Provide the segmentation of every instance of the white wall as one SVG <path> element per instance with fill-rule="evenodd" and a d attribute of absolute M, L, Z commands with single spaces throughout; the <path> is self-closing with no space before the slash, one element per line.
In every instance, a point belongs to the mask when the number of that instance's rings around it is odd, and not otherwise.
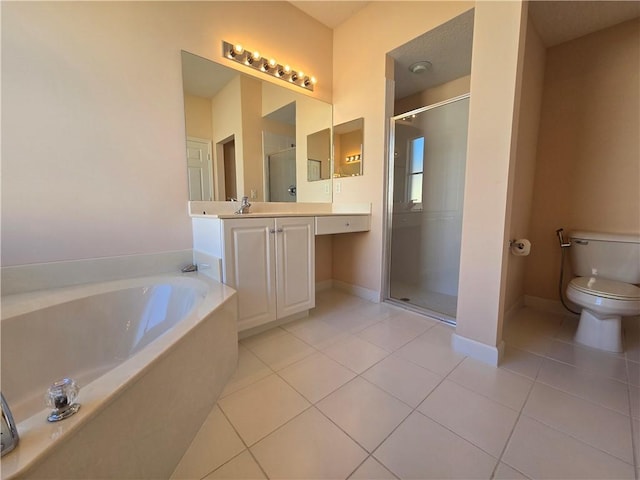
<path fill-rule="evenodd" d="M 2 4 L 2 266 L 187 249 L 191 248 L 190 220 L 187 214 L 187 181 L 185 163 L 185 134 L 180 49 L 231 65 L 220 56 L 222 39 L 256 48 L 319 78 L 313 97 L 330 102 L 332 98 L 332 31 L 284 2 L 15 2 Z M 274 28 L 256 28 L 253 19 Z M 304 37 L 304 43 L 291 40 Z"/>

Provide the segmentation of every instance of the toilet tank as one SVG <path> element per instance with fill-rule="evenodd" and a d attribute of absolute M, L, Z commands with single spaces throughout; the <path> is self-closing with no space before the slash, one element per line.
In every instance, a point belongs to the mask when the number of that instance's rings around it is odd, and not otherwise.
<path fill-rule="evenodd" d="M 571 244 L 570 253 L 572 266 L 574 274 L 578 276 L 598 276 L 617 281 L 634 284 L 640 283 L 640 235 L 630 235 L 577 231 L 571 234 Z"/>

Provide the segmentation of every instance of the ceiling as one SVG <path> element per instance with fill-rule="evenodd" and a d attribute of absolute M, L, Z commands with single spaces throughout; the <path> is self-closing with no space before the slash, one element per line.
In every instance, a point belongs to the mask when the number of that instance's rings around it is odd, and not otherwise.
<path fill-rule="evenodd" d="M 470 74 L 472 50 L 474 10 L 472 9 L 466 12 L 395 49 L 388 53 L 394 60 L 395 99 L 404 98 L 410 95 L 447 82 Z M 409 68 L 413 63 L 427 61 L 432 64 L 426 71 L 416 74 L 411 72 Z"/>
<path fill-rule="evenodd" d="M 577 1 L 563 0 L 561 1 L 530 1 L 529 6 L 529 14 L 545 46 L 550 47 L 620 23 L 640 16 L 640 1 Z"/>
<path fill-rule="evenodd" d="M 371 3 L 368 1 L 289 1 L 293 5 L 330 28 L 335 28 L 368 4 Z"/>
<path fill-rule="evenodd" d="M 472 10 L 437 28 L 418 37 L 390 52 L 396 63 L 396 98 L 402 98 L 417 92 L 470 73 L 470 68 L 473 22 Z M 640 16 L 640 0 L 625 1 L 593 0 L 580 1 L 564 0 L 547 1 L 532 0 L 529 4 L 529 14 L 545 46 L 550 47 L 588 34 Z M 290 3 L 330 28 L 335 28 L 371 2 L 366 1 L 292 1 Z M 432 63 L 432 67 L 420 75 L 410 73 L 408 68 L 412 63 L 426 59 Z"/>
<path fill-rule="evenodd" d="M 470 73 L 473 26 L 473 10 L 469 11 L 389 52 L 395 60 L 396 98 L 403 98 L 412 94 L 460 77 Z M 640 1 L 583 1 L 561 0 L 550 1 L 534 0 L 529 3 L 530 17 L 546 46 L 550 47 L 640 16 Z M 235 75 L 234 71 L 192 55 L 183 55 L 183 68 L 190 73 L 185 81 L 185 90 L 194 95 L 211 98 L 215 91 L 231 79 L 224 74 Z M 367 1 L 290 1 L 294 6 L 331 28 L 335 28 L 371 2 Z M 431 62 L 432 66 L 422 74 L 412 74 L 408 68 L 412 63 L 425 60 Z M 212 85 L 212 79 L 216 79 L 218 85 Z"/>

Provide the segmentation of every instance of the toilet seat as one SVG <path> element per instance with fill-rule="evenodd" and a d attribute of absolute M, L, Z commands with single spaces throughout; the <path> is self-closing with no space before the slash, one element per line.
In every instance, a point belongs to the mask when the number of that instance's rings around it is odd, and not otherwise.
<path fill-rule="evenodd" d="M 577 277 L 570 282 L 569 287 L 585 294 L 616 300 L 635 301 L 640 301 L 640 288 L 630 284 L 606 279 L 599 277 Z"/>
<path fill-rule="evenodd" d="M 640 314 L 640 288 L 630 284 L 594 277 L 577 277 L 570 282 L 566 290 L 567 298 L 576 304 L 600 315 L 608 316 L 612 315 L 627 316 L 634 316 Z"/>

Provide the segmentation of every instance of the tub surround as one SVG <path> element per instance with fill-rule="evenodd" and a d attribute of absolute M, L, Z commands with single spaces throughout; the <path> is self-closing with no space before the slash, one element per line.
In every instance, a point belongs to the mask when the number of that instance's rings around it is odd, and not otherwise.
<path fill-rule="evenodd" d="M 20 265 L 14 266 L 4 266 L 0 269 L 1 273 L 1 289 L 2 297 L 27 292 L 116 280 L 135 277 L 157 275 L 169 272 L 179 272 L 182 267 L 192 262 L 192 249 L 156 253 L 118 256 Z M 3 308 L 5 308 L 4 297 Z"/>
<path fill-rule="evenodd" d="M 61 422 L 48 424 L 44 408 L 34 415 L 18 418 L 18 429 L 21 439 L 17 449 L 2 458 L 2 478 L 168 478 L 212 407 L 236 366 L 237 354 L 237 337 L 236 328 L 237 304 L 234 290 L 197 273 L 182 275 L 147 277 L 58 289 L 54 291 L 24 293 L 3 298 L 2 323 L 14 321 L 29 321 L 30 312 L 68 304 L 72 308 L 80 299 L 158 284 L 194 289 L 198 300 L 184 318 L 146 345 L 86 385 L 81 385 L 79 400 L 82 406 L 77 414 Z M 3 358 L 3 368 L 17 368 L 19 361 Z M 4 335 L 7 330 L 3 329 L 3 341 L 11 341 Z"/>

